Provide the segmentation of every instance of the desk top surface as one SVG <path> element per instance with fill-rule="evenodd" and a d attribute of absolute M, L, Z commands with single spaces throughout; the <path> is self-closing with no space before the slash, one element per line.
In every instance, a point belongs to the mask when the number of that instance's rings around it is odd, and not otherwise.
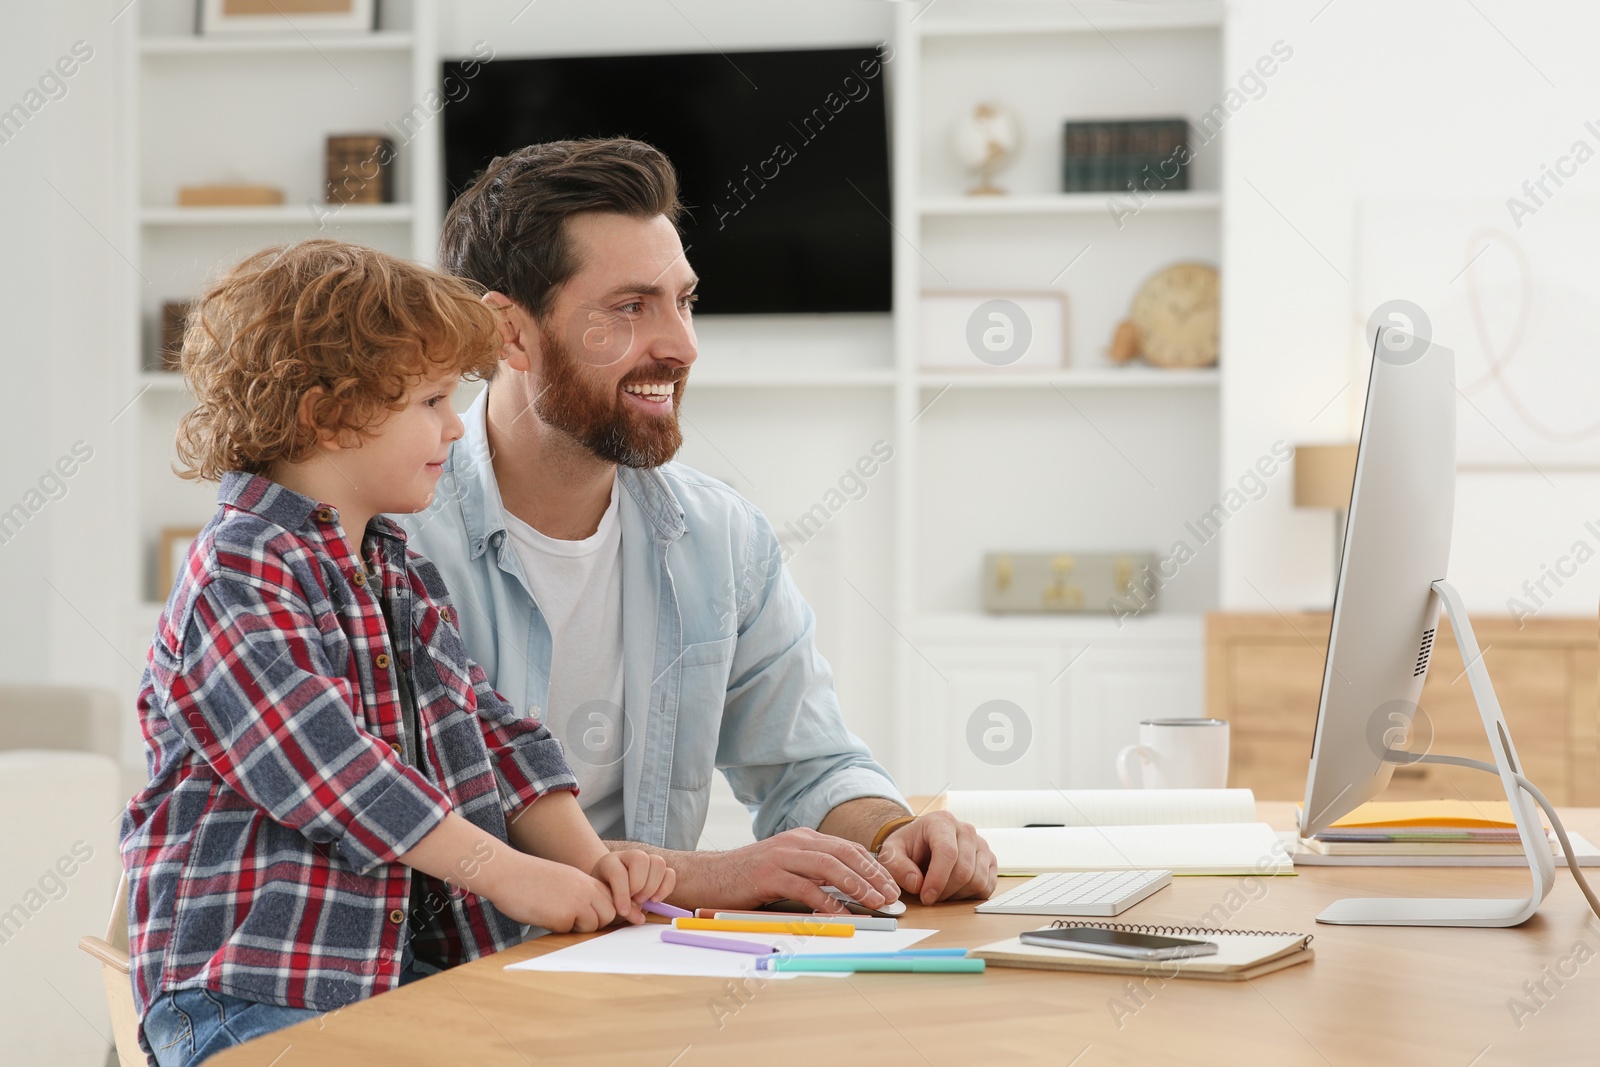
<path fill-rule="evenodd" d="M 1247 982 L 1148 979 L 1141 987 L 1120 976 L 991 967 L 985 975 L 860 974 L 846 979 L 802 978 L 743 986 L 720 979 L 510 972 L 504 966 L 597 935 L 548 935 L 229 1051 L 211 1061 L 219 1067 L 369 1063 L 507 1065 L 584 1063 L 676 1067 L 854 1063 L 891 1064 L 1210 1065 L 1237 1064 L 1486 1067 L 1600 1062 L 1595 1010 L 1600 1001 L 1600 929 L 1565 867 L 1536 917 L 1514 930 L 1318 926 L 1313 917 L 1334 899 L 1350 896 L 1519 896 L 1528 893 L 1528 873 L 1514 868 L 1300 868 L 1297 877 L 1184 877 L 1111 921 L 1297 931 L 1314 934 L 1315 960 Z M 903 924 L 938 929 L 921 946 L 975 946 L 1049 923 L 1049 918 L 977 915 L 968 902 L 909 908 Z M 1568 828 L 1600 841 L 1600 808 L 1564 811 Z M 1284 829 L 1293 824 L 1292 804 L 1261 803 L 1262 818 Z M 1022 883 L 1003 878 L 999 892 Z"/>

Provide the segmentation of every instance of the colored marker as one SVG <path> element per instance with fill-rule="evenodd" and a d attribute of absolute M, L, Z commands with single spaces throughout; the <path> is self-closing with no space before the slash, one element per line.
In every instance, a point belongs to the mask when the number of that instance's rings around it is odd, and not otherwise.
<path fill-rule="evenodd" d="M 646 901 L 638 905 L 642 911 L 670 918 L 686 918 L 694 916 L 691 911 L 657 901 Z"/>
<path fill-rule="evenodd" d="M 696 917 L 710 919 L 726 919 L 748 921 L 799 921 L 853 925 L 857 930 L 894 931 L 898 929 L 898 919 L 886 917 L 864 916 L 854 914 L 758 912 L 720 911 L 716 909 L 697 909 Z"/>
<path fill-rule="evenodd" d="M 783 959 L 836 959 L 845 957 L 855 959 L 933 958 L 965 958 L 968 950 L 964 948 L 929 948 L 925 949 L 904 949 L 896 951 L 835 953 L 790 953 L 782 954 Z"/>
<path fill-rule="evenodd" d="M 786 934 L 838 937 L 853 937 L 855 933 L 854 925 L 794 921 L 784 922 L 683 918 L 674 918 L 673 925 L 678 930 L 714 930 L 749 933 Z"/>
<path fill-rule="evenodd" d="M 886 958 L 837 955 L 824 958 L 795 959 L 777 956 L 756 960 L 757 969 L 775 971 L 820 972 L 846 972 L 850 971 L 928 973 L 984 973 L 985 961 L 981 959 L 938 957 L 908 957 Z"/>
<path fill-rule="evenodd" d="M 742 939 L 716 938 L 679 931 L 674 929 L 663 929 L 660 936 L 662 942 L 715 950 L 736 952 L 766 956 L 778 952 L 775 945 Z"/>

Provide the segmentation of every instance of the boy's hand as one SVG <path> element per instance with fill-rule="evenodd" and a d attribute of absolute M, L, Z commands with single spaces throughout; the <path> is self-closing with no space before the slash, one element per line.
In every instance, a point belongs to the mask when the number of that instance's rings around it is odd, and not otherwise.
<path fill-rule="evenodd" d="M 591 873 L 594 878 L 609 885 L 616 916 L 635 924 L 644 923 L 646 914 L 636 906 L 645 901 L 661 901 L 671 893 L 676 884 L 676 874 L 661 857 L 637 849 L 607 852 L 596 864 Z"/>
<path fill-rule="evenodd" d="M 516 877 L 508 888 L 491 898 L 496 907 L 515 921 L 545 928 L 556 933 L 573 932 L 586 933 L 595 931 L 613 922 L 617 916 L 617 910 L 607 886 L 576 867 L 525 856 L 530 866 L 527 877 Z"/>

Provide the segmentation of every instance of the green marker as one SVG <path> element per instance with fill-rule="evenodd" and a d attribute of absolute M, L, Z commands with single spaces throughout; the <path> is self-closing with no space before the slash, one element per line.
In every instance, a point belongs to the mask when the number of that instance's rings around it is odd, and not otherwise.
<path fill-rule="evenodd" d="M 855 957 L 838 955 L 824 958 L 801 959 L 780 957 L 759 959 L 756 963 L 759 969 L 778 971 L 838 972 L 844 971 L 932 973 L 984 973 L 985 961 L 981 959 L 946 957 Z"/>

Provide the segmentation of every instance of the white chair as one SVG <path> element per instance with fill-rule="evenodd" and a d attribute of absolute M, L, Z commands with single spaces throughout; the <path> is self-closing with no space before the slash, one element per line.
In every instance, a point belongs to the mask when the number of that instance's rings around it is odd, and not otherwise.
<path fill-rule="evenodd" d="M 21 750 L 0 752 L 0 809 L 10 814 L 0 824 L 0 991 L 0 1060 L 7 1064 L 71 1067 L 103 1067 L 113 1038 L 103 988 L 71 948 L 86 929 L 101 929 L 105 904 L 123 869 L 118 848 L 118 821 L 124 802 L 119 766 L 103 755 L 82 752 Z"/>
<path fill-rule="evenodd" d="M 131 692 L 124 695 L 102 688 L 77 685 L 29 684 L 2 684 L 0 688 L 0 750 L 32 749 L 94 752 L 120 761 L 122 732 L 134 724 L 134 698 Z"/>

